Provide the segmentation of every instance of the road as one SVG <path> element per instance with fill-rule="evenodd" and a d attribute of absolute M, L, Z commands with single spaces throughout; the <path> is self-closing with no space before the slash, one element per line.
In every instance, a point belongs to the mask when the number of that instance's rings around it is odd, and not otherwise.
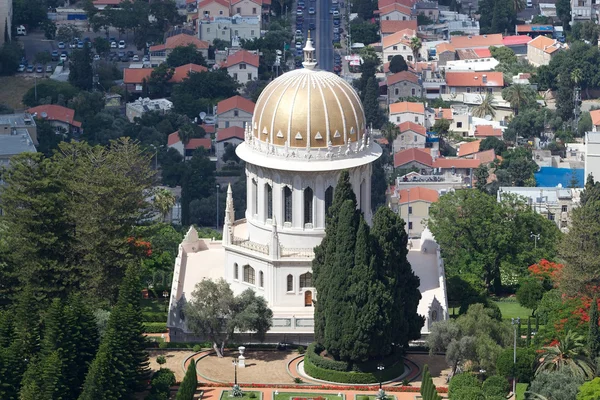
<path fill-rule="evenodd" d="M 332 16 L 329 12 L 331 8 L 331 0 L 318 0 L 316 3 L 316 7 L 317 11 L 316 20 L 317 31 L 315 37 L 315 48 L 318 50 L 316 56 L 318 64 L 318 68 L 326 71 L 333 72 L 334 60 L 334 50 L 332 41 L 333 39 L 333 20 Z"/>

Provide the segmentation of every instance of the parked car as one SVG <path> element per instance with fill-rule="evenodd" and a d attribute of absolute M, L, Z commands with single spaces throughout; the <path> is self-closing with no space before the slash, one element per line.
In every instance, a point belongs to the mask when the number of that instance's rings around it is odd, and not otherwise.
<path fill-rule="evenodd" d="M 302 7 L 302 9 L 305 5 L 305 2 L 303 0 L 299 0 L 298 2 L 298 6 L 299 8 Z"/>
<path fill-rule="evenodd" d="M 331 7 L 329 13 L 332 14 L 333 14 L 336 9 L 337 11 L 337 8 L 335 7 Z"/>
<path fill-rule="evenodd" d="M 24 64 L 20 64 L 18 68 L 18 72 L 24 72 L 26 70 L 26 66 Z"/>
<path fill-rule="evenodd" d="M 63 54 L 65 53 L 61 54 L 60 59 L 60 61 L 64 62 L 67 61 L 68 57 L 67 54 Z"/>
<path fill-rule="evenodd" d="M 134 55 L 132 59 L 134 62 L 139 62 L 140 60 L 139 56 L 138 55 Z"/>
<path fill-rule="evenodd" d="M 336 9 L 333 11 L 333 14 L 334 18 L 337 17 L 341 16 L 340 15 L 339 11 Z"/>
<path fill-rule="evenodd" d="M 57 50 L 53 50 L 51 54 L 51 59 L 54 61 L 58 61 L 59 57 L 59 52 Z"/>
<path fill-rule="evenodd" d="M 142 59 L 143 62 L 149 62 L 149 58 L 148 56 L 144 56 Z"/>
<path fill-rule="evenodd" d="M 69 42 L 69 48 L 74 49 L 78 46 L 77 45 L 78 42 L 74 40 L 74 42 L 73 40 L 70 44 Z"/>
<path fill-rule="evenodd" d="M 27 72 L 30 73 L 34 72 L 34 66 L 32 65 L 28 65 L 27 68 Z"/>
<path fill-rule="evenodd" d="M 312 31 L 316 30 L 316 24 L 314 23 L 310 23 L 309 25 L 309 29 Z"/>
<path fill-rule="evenodd" d="M 42 65 L 38 65 L 36 68 L 36 72 L 39 73 L 43 73 L 44 70 Z"/>
<path fill-rule="evenodd" d="M 66 47 L 64 42 L 59 42 L 57 46 L 58 46 L 59 49 L 65 49 L 65 47 Z"/>
<path fill-rule="evenodd" d="M 120 40 L 118 46 L 119 49 L 124 49 L 126 46 L 126 44 L 124 40 Z"/>
<path fill-rule="evenodd" d="M 111 48 L 117 48 L 118 46 L 116 41 L 112 41 L 110 45 Z"/>
<path fill-rule="evenodd" d="M 94 61 L 98 61 L 100 60 L 100 56 L 97 54 L 95 54 L 93 58 Z"/>
<path fill-rule="evenodd" d="M 314 7 L 310 7 L 309 9 L 309 13 L 310 15 L 314 15 L 316 12 Z"/>
<path fill-rule="evenodd" d="M 53 66 L 49 64 L 49 65 L 46 66 L 46 73 L 52 73 L 53 71 Z"/>
<path fill-rule="evenodd" d="M 131 50 L 129 51 L 127 51 L 127 56 L 131 58 L 132 57 L 134 56 L 134 52 Z"/>
<path fill-rule="evenodd" d="M 302 48 L 302 42 L 296 42 L 295 47 L 297 48 L 295 49 L 301 50 Z"/>
<path fill-rule="evenodd" d="M 334 19 L 333 22 L 334 26 L 339 26 L 340 24 L 340 20 L 338 19 Z"/>
<path fill-rule="evenodd" d="M 79 41 L 77 44 L 77 48 L 79 49 L 83 49 L 84 45 L 84 42 L 83 41 Z"/>

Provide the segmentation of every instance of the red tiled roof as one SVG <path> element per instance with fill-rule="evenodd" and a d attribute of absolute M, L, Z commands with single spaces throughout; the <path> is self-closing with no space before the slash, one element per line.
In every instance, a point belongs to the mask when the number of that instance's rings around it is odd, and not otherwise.
<path fill-rule="evenodd" d="M 494 161 L 496 157 L 494 149 L 490 149 L 485 151 L 484 151 L 474 154 L 474 159 L 476 159 L 480 161 L 484 164 L 488 164 Z"/>
<path fill-rule="evenodd" d="M 201 124 L 200 127 L 203 128 L 206 133 L 211 134 L 215 133 L 216 131 L 216 127 L 215 125 L 211 125 Z"/>
<path fill-rule="evenodd" d="M 478 141 L 469 142 L 461 144 L 458 151 L 458 156 L 460 157 L 464 157 L 478 152 L 481 141 L 477 140 Z"/>
<path fill-rule="evenodd" d="M 258 68 L 259 64 L 259 56 L 250 52 L 246 50 L 240 50 L 235 53 L 227 57 L 227 59 L 224 65 L 226 68 L 243 62 L 249 64 Z"/>
<path fill-rule="evenodd" d="M 426 136 L 426 130 L 423 126 L 418 124 L 411 121 L 406 121 L 398 125 L 398 127 L 401 133 L 408 131 L 412 131 L 423 136 Z"/>
<path fill-rule="evenodd" d="M 236 108 L 244 111 L 253 115 L 255 103 L 238 95 L 237 95 L 221 101 L 217 105 L 217 114 L 221 114 Z"/>
<path fill-rule="evenodd" d="M 203 50 L 207 50 L 209 47 L 209 43 L 205 41 L 199 39 L 195 36 L 190 35 L 181 33 L 167 38 L 165 43 L 163 44 L 152 46 L 150 47 L 150 51 L 159 51 L 167 49 L 173 49 L 180 46 L 186 46 L 190 44 L 195 45 L 197 49 Z"/>
<path fill-rule="evenodd" d="M 529 42 L 528 45 L 543 51 L 549 54 L 551 54 L 560 49 L 560 44 L 557 40 L 548 38 L 544 36 L 539 36 Z"/>
<path fill-rule="evenodd" d="M 200 72 L 205 72 L 208 70 L 205 66 L 190 63 L 176 68 L 174 69 L 174 73 L 172 77 L 169 82 L 180 83 L 183 79 L 187 78 L 190 73 L 195 72 L 199 73 Z"/>
<path fill-rule="evenodd" d="M 245 0 L 231 0 L 231 5 L 234 5 L 243 1 Z M 249 0 L 259 5 L 262 5 L 262 0 Z"/>
<path fill-rule="evenodd" d="M 57 105 L 39 105 L 41 106 L 34 107 L 27 110 L 28 113 L 33 114 L 37 113 L 36 118 L 45 119 L 49 121 L 57 121 L 66 123 L 76 127 L 81 127 L 81 122 L 74 120 L 75 111 L 69 108 Z"/>
<path fill-rule="evenodd" d="M 237 126 L 230 126 L 232 127 L 225 128 L 217 132 L 216 139 L 217 142 L 230 139 L 233 138 L 237 138 L 241 140 L 244 140 L 244 128 Z"/>
<path fill-rule="evenodd" d="M 412 203 L 418 201 L 422 201 L 432 203 L 437 202 L 439 198 L 439 194 L 437 190 L 427 188 L 423 187 L 413 187 L 409 189 L 405 189 L 398 191 L 398 204 L 404 204 L 409 202 Z"/>
<path fill-rule="evenodd" d="M 412 0 L 378 0 L 378 9 L 394 4 L 400 4 L 410 8 L 412 8 L 412 7 L 416 1 Z"/>
<path fill-rule="evenodd" d="M 94 0 L 93 2 L 94 6 L 103 6 L 112 5 L 110 6 L 118 5 L 120 4 L 122 0 Z"/>
<path fill-rule="evenodd" d="M 395 3 L 378 9 L 381 16 L 383 16 L 392 12 L 397 11 L 405 15 L 410 16 L 411 16 L 411 8 L 408 7 L 404 5 Z"/>
<path fill-rule="evenodd" d="M 424 114 L 425 110 L 423 103 L 403 102 L 396 103 L 390 104 L 389 108 L 390 114 L 409 112 L 421 114 Z"/>
<path fill-rule="evenodd" d="M 229 8 L 229 2 L 226 0 L 202 0 L 198 5 L 198 9 L 200 9 L 214 2 L 219 4 L 227 8 Z"/>
<path fill-rule="evenodd" d="M 394 166 L 396 168 L 414 161 L 427 166 L 432 167 L 433 161 L 431 155 L 419 149 L 415 148 L 411 148 L 398 152 L 394 154 Z"/>
<path fill-rule="evenodd" d="M 477 49 L 473 49 L 473 50 L 478 57 L 481 58 L 487 58 L 491 57 L 491 53 L 489 49 L 490 48 L 481 48 Z"/>
<path fill-rule="evenodd" d="M 210 150 L 212 145 L 212 142 L 210 138 L 192 138 L 185 146 L 186 151 L 187 150 L 194 150 L 200 147 L 202 147 L 208 150 Z"/>
<path fill-rule="evenodd" d="M 444 52 L 455 52 L 455 48 L 449 43 L 448 43 L 445 42 L 441 43 L 436 46 L 436 53 L 439 54 L 440 54 Z"/>
<path fill-rule="evenodd" d="M 456 49 L 481 48 L 487 48 L 491 46 L 503 46 L 502 38 L 502 34 L 491 34 L 489 35 L 479 35 L 457 36 L 451 36 L 450 42 Z"/>
<path fill-rule="evenodd" d="M 475 127 L 474 136 L 477 137 L 488 137 L 492 136 L 497 137 L 502 137 L 502 130 L 498 128 L 495 128 L 491 125 L 479 125 Z M 600 119 L 600 114 L 599 117 Z"/>
<path fill-rule="evenodd" d="M 382 39 L 382 44 L 383 48 L 386 48 L 395 45 L 399 43 L 405 43 L 409 46 L 411 38 L 416 36 L 416 31 L 409 29 L 405 29 L 392 34 L 387 36 Z"/>
<path fill-rule="evenodd" d="M 178 131 L 176 131 L 168 135 L 168 140 L 167 145 L 170 146 L 171 146 L 177 143 L 178 142 L 180 142 L 180 139 L 178 135 Z"/>
<path fill-rule="evenodd" d="M 380 23 L 380 27 L 381 33 L 386 34 L 392 34 L 405 29 L 409 29 L 415 31 L 417 30 L 417 20 L 407 20 L 403 21 L 397 20 L 381 20 Z"/>
<path fill-rule="evenodd" d="M 532 38 L 526 35 L 514 35 L 512 36 L 506 36 L 503 38 L 503 42 L 504 46 L 519 45 L 521 45 L 526 44 L 532 40 Z"/>
<path fill-rule="evenodd" d="M 445 76 L 446 82 L 448 87 L 500 87 L 504 86 L 503 72 L 460 72 L 448 71 Z M 486 82 L 483 81 L 485 77 Z"/>
<path fill-rule="evenodd" d="M 411 83 L 418 84 L 419 82 L 418 77 L 413 73 L 406 71 L 402 71 L 395 74 L 391 75 L 388 76 L 386 80 L 388 86 L 399 82 L 406 81 L 413 82 Z"/>
<path fill-rule="evenodd" d="M 141 84 L 145 78 L 147 81 L 150 77 L 153 69 L 149 68 L 125 68 L 123 71 L 123 83 L 128 84 Z"/>
<path fill-rule="evenodd" d="M 481 160 L 473 159 L 451 158 L 437 158 L 433 163 L 433 168 L 449 169 L 450 168 L 477 168 L 481 164 Z"/>
<path fill-rule="evenodd" d="M 451 121 L 453 120 L 453 110 L 450 108 L 444 108 L 440 110 L 439 108 L 435 110 L 435 119 L 445 119 Z"/>
<path fill-rule="evenodd" d="M 600 110 L 593 110 L 589 112 L 592 120 L 593 125 L 600 125 Z"/>

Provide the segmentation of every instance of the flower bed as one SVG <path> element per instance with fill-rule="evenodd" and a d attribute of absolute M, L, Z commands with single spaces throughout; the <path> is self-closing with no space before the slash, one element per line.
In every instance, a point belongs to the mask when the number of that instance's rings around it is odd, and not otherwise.
<path fill-rule="evenodd" d="M 329 390 L 338 392 L 341 391 L 372 391 L 374 390 L 373 386 L 361 385 L 311 385 L 310 390 Z M 283 384 L 244 384 L 242 388 L 255 388 L 257 389 L 262 388 L 285 389 L 298 389 L 303 390 L 307 389 L 307 385 Z M 387 392 L 419 392 L 421 388 L 410 386 L 389 386 L 391 387 L 384 386 L 384 390 Z M 220 388 L 228 386 L 233 386 L 233 383 L 217 383 L 199 382 L 199 387 L 211 387 Z M 447 393 L 448 389 L 445 387 L 437 387 L 438 393 Z"/>

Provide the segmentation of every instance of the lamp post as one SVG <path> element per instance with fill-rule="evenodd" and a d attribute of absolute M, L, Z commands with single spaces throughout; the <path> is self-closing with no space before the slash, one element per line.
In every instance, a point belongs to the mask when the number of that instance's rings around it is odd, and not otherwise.
<path fill-rule="evenodd" d="M 516 393 L 516 357 L 517 335 L 517 327 L 520 323 L 520 318 L 511 318 L 511 324 L 513 325 L 514 329 L 514 344 L 513 365 L 513 394 Z"/>
<path fill-rule="evenodd" d="M 380 372 L 379 377 L 379 391 L 382 391 L 382 372 L 385 368 L 383 364 L 379 364 L 377 367 L 377 368 Z"/>
<path fill-rule="evenodd" d="M 534 248 L 537 248 L 537 242 L 540 238 L 540 234 L 534 234 L 532 231 L 530 234 L 530 237 L 534 239 Z"/>
<path fill-rule="evenodd" d="M 234 386 L 237 386 L 237 371 L 238 361 L 235 359 L 233 359 L 232 363 L 234 367 Z"/>
<path fill-rule="evenodd" d="M 218 232 L 219 228 L 219 193 L 220 185 L 218 184 L 216 184 L 216 225 L 216 229 Z"/>
<path fill-rule="evenodd" d="M 168 305 L 167 300 L 168 296 L 169 298 L 169 293 L 165 290 L 162 295 L 165 300 L 165 312 L 168 312 L 167 305 Z"/>

